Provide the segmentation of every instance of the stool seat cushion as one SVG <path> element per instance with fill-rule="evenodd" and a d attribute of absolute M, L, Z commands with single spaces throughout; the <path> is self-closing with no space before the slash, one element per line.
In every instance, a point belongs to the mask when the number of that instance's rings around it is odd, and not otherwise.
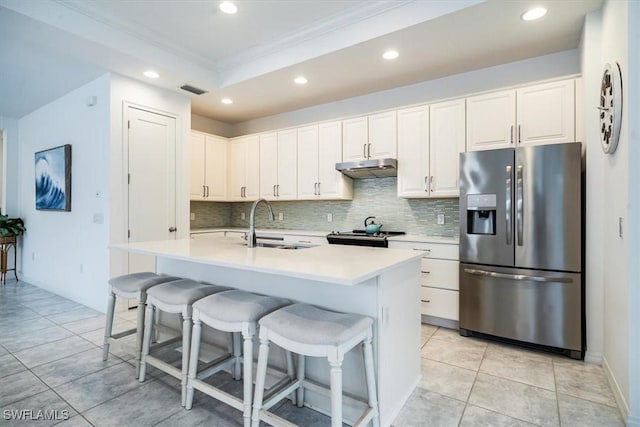
<path fill-rule="evenodd" d="M 247 292 L 239 290 L 229 290 L 205 297 L 193 304 L 193 308 L 199 310 L 208 317 L 225 322 L 254 322 L 271 312 L 290 303 L 287 299 L 267 296 Z"/>
<path fill-rule="evenodd" d="M 141 272 L 137 273 L 128 274 L 112 278 L 108 282 L 114 290 L 120 291 L 126 293 L 132 293 L 142 291 L 146 291 L 150 288 L 159 284 L 172 281 L 178 280 L 181 278 L 164 275 L 160 275 L 150 272 Z"/>
<path fill-rule="evenodd" d="M 293 341 L 305 344 L 316 345 L 338 346 L 350 340 L 371 326 L 372 320 L 366 316 L 328 311 L 308 304 L 294 304 L 278 310 L 262 318 L 259 322 L 260 326 L 265 327 L 281 336 Z"/>
<path fill-rule="evenodd" d="M 227 290 L 230 288 L 215 285 L 207 284 L 188 279 L 179 280 L 161 284 L 150 289 L 147 293 L 149 297 L 165 304 L 174 306 L 189 305 L 202 298 L 215 293 Z"/>

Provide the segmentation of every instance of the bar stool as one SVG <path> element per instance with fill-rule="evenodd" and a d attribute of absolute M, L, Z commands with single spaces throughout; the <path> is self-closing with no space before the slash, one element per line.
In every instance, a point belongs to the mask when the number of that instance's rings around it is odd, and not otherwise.
<path fill-rule="evenodd" d="M 239 290 L 231 290 L 211 295 L 199 300 L 193 304 L 193 332 L 187 386 L 186 409 L 191 409 L 194 395 L 194 388 L 243 412 L 245 427 L 250 427 L 251 418 L 253 351 L 253 340 L 257 327 L 257 322 L 261 317 L 291 303 L 285 299 L 255 294 Z M 202 323 L 218 330 L 233 333 L 234 337 L 233 353 L 222 360 L 216 361 L 205 367 L 198 373 L 198 362 Z M 202 380 L 234 364 L 234 378 L 239 379 L 241 358 L 243 363 L 243 400 L 206 383 Z M 244 339 L 242 358 L 240 354 L 239 332 Z M 290 375 L 293 376 L 292 364 L 289 364 Z"/>
<path fill-rule="evenodd" d="M 198 300 L 212 294 L 228 290 L 230 288 L 195 281 L 187 279 L 165 283 L 154 287 L 149 290 L 148 295 L 140 369 L 139 381 L 143 383 L 146 373 L 146 364 L 151 365 L 176 378 L 181 380 L 181 405 L 185 407 L 190 342 L 192 326 L 191 320 L 192 314 L 192 304 Z M 181 314 L 183 320 L 182 325 L 182 365 L 179 369 L 149 354 L 152 340 L 155 309 L 170 313 Z M 173 343 L 177 339 L 171 339 L 157 345 L 155 347 Z"/>
<path fill-rule="evenodd" d="M 130 335 L 136 332 L 136 378 L 138 378 L 140 369 L 140 358 L 142 347 L 142 343 L 144 328 L 144 309 L 147 296 L 147 290 L 156 285 L 180 279 L 176 277 L 164 275 L 160 275 L 150 272 L 139 272 L 115 277 L 109 280 L 108 299 L 104 337 L 103 350 L 103 361 L 108 359 L 110 343 L 113 341 Z M 116 295 L 129 299 L 137 299 L 137 327 L 114 335 L 112 333 Z"/>
<path fill-rule="evenodd" d="M 372 348 L 372 319 L 365 316 L 327 311 L 308 304 L 294 304 L 278 310 L 260 319 L 260 343 L 252 417 L 252 427 L 258 427 L 260 419 L 272 425 L 290 425 L 287 421 L 267 411 L 292 391 L 297 390 L 297 406 L 302 407 L 304 403 L 304 390 L 307 389 L 326 394 L 326 388 L 305 379 L 305 356 L 326 357 L 331 367 L 330 376 L 331 427 L 342 427 L 342 364 L 345 354 L 359 343 L 363 344 L 365 371 L 368 395 L 368 407 L 354 425 L 366 425 L 371 419 L 374 426 L 379 427 L 378 407 Z M 298 354 L 297 380 L 282 389 L 274 391 L 267 401 L 263 402 L 267 363 L 270 341 L 285 349 Z"/>

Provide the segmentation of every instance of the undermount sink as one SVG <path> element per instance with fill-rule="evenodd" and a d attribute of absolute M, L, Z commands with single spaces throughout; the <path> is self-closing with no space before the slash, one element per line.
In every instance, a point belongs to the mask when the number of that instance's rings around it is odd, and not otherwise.
<path fill-rule="evenodd" d="M 265 242 L 258 242 L 256 245 L 257 247 L 272 248 L 290 250 L 306 249 L 307 248 L 313 247 L 313 245 L 304 245 L 292 244 Z M 242 245 L 247 246 L 247 242 L 243 242 Z"/>

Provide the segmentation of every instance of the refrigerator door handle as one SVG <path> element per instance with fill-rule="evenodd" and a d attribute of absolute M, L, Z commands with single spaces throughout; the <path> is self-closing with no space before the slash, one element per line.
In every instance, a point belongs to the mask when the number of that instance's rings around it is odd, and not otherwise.
<path fill-rule="evenodd" d="M 516 172 L 516 218 L 517 240 L 517 246 L 523 246 L 523 196 L 523 166 L 518 164 Z"/>
<path fill-rule="evenodd" d="M 573 282 L 571 278 L 565 277 L 552 277 L 534 276 L 518 274 L 518 275 L 509 274 L 494 272 L 492 272 L 481 270 L 464 268 L 464 272 L 472 275 L 489 277 L 503 279 L 522 281 L 531 281 L 545 283 L 569 283 Z"/>
<path fill-rule="evenodd" d="M 506 244 L 511 246 L 512 242 L 512 183 L 512 166 L 508 165 L 510 166 L 506 166 L 506 187 L 505 191 L 506 199 L 506 211 L 505 215 L 506 223 Z"/>

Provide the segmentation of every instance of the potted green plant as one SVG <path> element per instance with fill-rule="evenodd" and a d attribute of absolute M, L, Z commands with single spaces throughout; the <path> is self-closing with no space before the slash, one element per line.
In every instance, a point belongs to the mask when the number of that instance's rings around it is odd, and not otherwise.
<path fill-rule="evenodd" d="M 2 215 L 0 211 L 0 242 L 4 242 L 5 238 L 9 238 L 14 241 L 16 237 L 23 234 L 26 229 L 23 220 L 20 218 L 9 218 L 8 215 Z"/>

